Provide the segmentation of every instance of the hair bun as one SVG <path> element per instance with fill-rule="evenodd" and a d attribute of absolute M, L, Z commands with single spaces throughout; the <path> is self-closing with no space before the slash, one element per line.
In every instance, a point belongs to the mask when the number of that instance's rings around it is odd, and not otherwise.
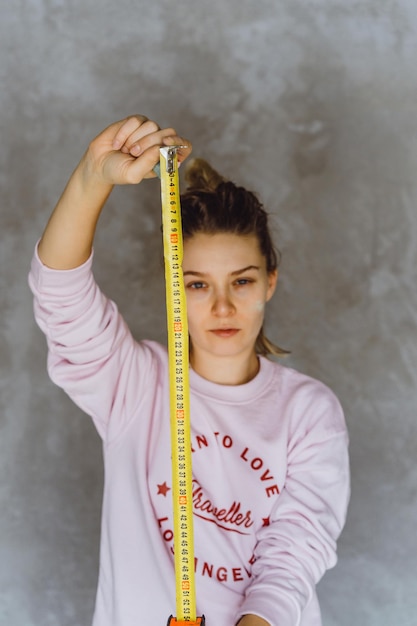
<path fill-rule="evenodd" d="M 187 190 L 215 191 L 220 184 L 226 180 L 215 170 L 211 166 L 208 162 L 201 158 L 196 158 L 187 163 L 185 174 L 185 178 L 187 185 Z"/>

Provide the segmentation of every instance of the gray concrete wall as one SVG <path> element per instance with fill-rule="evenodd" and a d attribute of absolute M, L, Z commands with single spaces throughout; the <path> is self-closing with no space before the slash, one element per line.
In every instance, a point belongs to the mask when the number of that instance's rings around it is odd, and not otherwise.
<path fill-rule="evenodd" d="M 210 159 L 225 174 L 259 192 L 274 216 L 278 242 L 283 254 L 280 285 L 268 318 L 269 336 L 293 351 L 288 363 L 325 381 L 337 392 L 345 408 L 351 439 L 353 491 L 348 522 L 340 543 L 340 564 L 319 584 L 325 626 L 413 626 L 417 625 L 416 467 L 417 339 L 417 180 L 417 6 L 414 0 L 256 0 L 166 1 L 0 0 L 1 247 L 0 386 L 0 626 L 86 626 L 91 620 L 96 580 L 102 477 L 100 443 L 89 421 L 46 377 L 44 340 L 33 322 L 26 276 L 33 247 L 71 171 L 90 138 L 105 125 L 132 112 L 142 112 L 171 125 L 193 140 L 196 154 Z M 159 188 L 155 180 L 139 188 L 116 190 L 102 218 L 96 248 L 96 273 L 105 291 L 115 298 L 136 335 L 164 339 L 163 276 L 159 261 Z"/>

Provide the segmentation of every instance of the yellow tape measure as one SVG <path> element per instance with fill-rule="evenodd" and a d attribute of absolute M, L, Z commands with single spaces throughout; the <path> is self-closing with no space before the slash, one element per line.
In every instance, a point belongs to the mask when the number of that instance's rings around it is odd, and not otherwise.
<path fill-rule="evenodd" d="M 183 244 L 182 235 L 177 153 L 178 146 L 160 148 L 160 167 L 155 170 L 161 178 L 161 192 L 165 271 L 168 342 L 171 429 L 173 514 L 174 538 L 174 558 L 176 589 L 176 618 L 170 618 L 173 622 L 201 623 L 203 619 L 196 616 L 196 600 L 194 566 L 191 442 L 190 427 L 189 370 L 189 346 L 186 301 L 182 270 Z"/>

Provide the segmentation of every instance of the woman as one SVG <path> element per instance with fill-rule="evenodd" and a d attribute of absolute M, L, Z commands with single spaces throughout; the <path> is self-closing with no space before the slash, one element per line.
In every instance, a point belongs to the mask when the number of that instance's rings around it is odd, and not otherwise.
<path fill-rule="evenodd" d="M 181 198 L 184 241 L 183 267 L 189 323 L 195 561 L 198 614 L 204 614 L 208 625 L 225 626 L 318 626 L 321 621 L 315 586 L 326 570 L 336 563 L 336 542 L 344 523 L 349 493 L 349 481 L 346 428 L 340 404 L 330 390 L 321 383 L 265 358 L 268 353 L 283 354 L 263 336 L 264 307 L 275 291 L 278 260 L 269 234 L 266 213 L 253 194 L 220 178 L 206 163 L 197 160 L 189 171 L 190 185 Z M 136 626 L 140 623 L 164 623 L 176 604 L 174 594 L 168 375 L 166 349 L 153 341 L 135 342 L 114 304 L 99 291 L 91 271 L 93 238 L 100 213 L 114 184 L 135 184 L 153 175 L 161 145 L 181 144 L 180 163 L 191 153 L 191 145 L 170 128 L 162 129 L 143 116 L 134 116 L 111 125 L 94 139 L 74 172 L 51 217 L 35 253 L 30 276 L 37 322 L 48 338 L 48 373 L 93 420 L 103 441 L 105 472 L 99 581 L 93 626 Z"/>

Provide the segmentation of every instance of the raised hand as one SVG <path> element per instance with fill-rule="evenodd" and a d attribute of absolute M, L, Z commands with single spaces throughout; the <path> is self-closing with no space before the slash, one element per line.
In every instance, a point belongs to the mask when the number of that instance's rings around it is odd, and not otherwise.
<path fill-rule="evenodd" d="M 141 115 L 134 115 L 113 124 L 104 129 L 91 143 L 71 177 L 51 216 L 38 247 L 38 253 L 44 264 L 56 269 L 71 269 L 85 262 L 90 255 L 99 216 L 114 185 L 119 184 L 136 184 L 145 178 L 155 177 L 153 169 L 159 159 L 159 148 L 165 145 L 183 145 L 178 151 L 178 160 L 180 164 L 191 152 L 191 143 L 178 135 L 173 128 L 161 129 L 156 123 Z"/>
<path fill-rule="evenodd" d="M 173 128 L 166 128 L 162 129 L 153 121 L 142 115 L 134 115 L 111 125 L 104 130 L 91 142 L 82 162 L 84 171 L 86 176 L 93 176 L 110 185 L 119 184 L 138 184 L 142 179 L 154 177 L 153 168 L 159 160 L 159 148 L 164 145 L 176 145 L 187 146 L 178 150 L 178 161 L 182 162 L 191 152 L 191 146 L 190 142 L 179 136 Z"/>

